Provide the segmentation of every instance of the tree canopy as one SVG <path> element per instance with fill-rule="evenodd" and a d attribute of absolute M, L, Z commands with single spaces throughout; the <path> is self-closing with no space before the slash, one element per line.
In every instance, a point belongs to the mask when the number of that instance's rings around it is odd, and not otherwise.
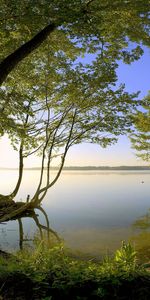
<path fill-rule="evenodd" d="M 22 95 L 16 96 L 15 92 L 18 87 L 21 80 L 21 74 L 24 73 L 24 82 L 27 81 L 25 74 L 30 73 L 31 77 L 36 68 L 40 72 L 46 44 L 49 44 L 51 56 L 50 59 L 52 63 L 59 56 L 61 52 L 66 54 L 72 61 L 76 61 L 78 56 L 84 56 L 89 53 L 96 56 L 103 55 L 104 59 L 103 65 L 112 59 L 114 63 L 122 58 L 126 63 L 130 63 L 140 57 L 143 53 L 142 44 L 149 46 L 150 42 L 149 29 L 150 31 L 149 8 L 148 1 L 135 0 L 129 0 L 103 1 L 102 3 L 98 0 L 83 1 L 79 0 L 71 1 L 73 0 L 50 1 L 46 0 L 30 1 L 6 0 L 8 1 L 1 1 L 0 17 L 1 23 L 0 79 L 2 84 L 0 110 L 0 133 L 3 134 L 9 130 L 18 130 L 12 117 L 12 112 L 11 105 L 13 105 L 13 115 L 23 114 L 25 109 Z M 99 59 L 96 58 L 94 68 L 101 72 L 102 62 L 99 66 Z M 34 83 L 28 81 L 29 86 Z M 28 92 L 26 88 L 26 97 Z M 39 65 L 37 68 L 37 61 Z M 13 86 L 13 89 L 9 86 Z"/>
<path fill-rule="evenodd" d="M 146 45 L 150 45 L 149 30 L 149 0 L 114 0 L 116 1 L 106 0 L 102 1 L 96 0 L 54 0 L 50 1 L 46 0 L 29 1 L 9 0 L 6 1 L 2 0 L 0 8 L 1 32 L 1 45 L 0 84 L 4 82 L 11 71 L 18 66 L 21 61 L 41 45 L 53 32 L 58 33 L 58 43 L 62 48 L 59 32 L 65 35 L 68 40 L 74 39 L 84 46 L 84 51 L 93 51 L 95 52 L 102 40 L 108 43 L 110 47 L 110 51 L 113 51 L 116 58 L 123 55 L 126 60 L 130 59 L 129 53 L 122 49 L 128 45 L 128 41 L 142 43 Z M 134 57 L 138 57 L 141 51 L 140 46 L 132 52 Z"/>
<path fill-rule="evenodd" d="M 136 151 L 136 155 L 146 161 L 150 161 L 150 93 L 143 99 L 142 109 L 137 111 L 135 115 L 133 117 L 134 130 L 130 137 L 132 145 L 132 146 Z"/>

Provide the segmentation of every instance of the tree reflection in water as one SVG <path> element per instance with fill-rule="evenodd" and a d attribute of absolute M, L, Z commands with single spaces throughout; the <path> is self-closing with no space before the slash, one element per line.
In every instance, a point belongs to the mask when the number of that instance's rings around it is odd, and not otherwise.
<path fill-rule="evenodd" d="M 25 218 L 32 218 L 34 221 L 39 231 L 41 241 L 42 240 L 45 238 L 45 231 L 46 233 L 46 238 L 49 242 L 51 236 L 54 236 L 57 241 L 57 242 L 61 242 L 61 240 L 57 233 L 51 228 L 50 227 L 49 220 L 47 214 L 44 209 L 40 206 L 39 205 L 36 209 L 37 210 L 38 210 L 42 213 L 45 218 L 45 221 L 46 225 L 41 224 L 39 220 L 39 216 L 38 215 L 36 211 L 35 213 L 35 209 L 29 211 L 23 213 L 17 218 L 15 217 L 8 220 L 11 221 L 18 221 L 19 237 L 19 246 L 20 250 L 22 250 L 24 245 L 24 242 L 31 241 L 33 241 L 34 238 L 26 238 L 24 232 L 24 228 L 22 219 Z"/>
<path fill-rule="evenodd" d="M 143 231 L 143 229 L 147 230 L 148 229 L 149 231 L 150 227 L 150 209 L 148 209 L 148 211 L 145 215 L 141 217 L 133 223 L 133 226 L 138 229 L 142 229 Z"/>
<path fill-rule="evenodd" d="M 150 261 L 150 209 L 148 209 L 147 213 L 143 216 L 142 216 L 133 223 L 132 226 L 137 230 L 137 234 L 132 237 L 132 240 L 135 244 L 135 246 L 138 252 L 138 257 L 140 261 L 145 262 Z"/>

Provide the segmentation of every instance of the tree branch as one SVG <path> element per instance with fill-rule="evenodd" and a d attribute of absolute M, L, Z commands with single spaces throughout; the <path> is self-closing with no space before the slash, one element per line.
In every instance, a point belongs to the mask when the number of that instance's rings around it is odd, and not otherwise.
<path fill-rule="evenodd" d="M 45 195 L 45 191 L 46 191 L 52 186 L 55 184 L 59 177 L 63 168 L 66 156 L 67 153 L 70 146 L 69 143 L 70 145 L 70 141 L 72 134 L 74 125 L 77 112 L 77 110 L 76 108 L 73 116 L 73 117 L 71 126 L 67 142 L 65 148 L 61 163 L 60 167 L 53 181 L 46 186 L 39 190 L 38 196 L 39 195 L 44 192 L 44 197 Z M 39 202 L 40 204 L 43 199 L 43 196 L 41 196 L 40 200 L 39 198 Z"/>
<path fill-rule="evenodd" d="M 46 39 L 57 27 L 57 25 L 53 23 L 47 26 L 37 34 L 31 39 L 27 42 L 21 46 L 8 56 L 0 63 L 0 85 L 4 82 L 9 74 L 18 64 L 20 62 L 26 57 L 40 46 Z"/>

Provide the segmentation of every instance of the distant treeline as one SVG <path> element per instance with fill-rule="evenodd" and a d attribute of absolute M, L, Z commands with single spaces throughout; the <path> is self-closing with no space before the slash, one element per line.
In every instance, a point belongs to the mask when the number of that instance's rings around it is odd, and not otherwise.
<path fill-rule="evenodd" d="M 112 167 L 108 166 L 67 166 L 69 167 L 64 167 L 63 170 L 83 170 L 87 171 L 92 170 L 132 170 L 130 171 L 135 170 L 150 170 L 150 166 L 116 166 Z M 40 167 L 34 167 L 32 168 L 25 168 L 25 170 L 40 170 Z M 17 168 L 0 168 L 0 170 L 17 170 Z M 58 167 L 53 167 L 50 169 L 54 170 L 58 170 Z"/>
<path fill-rule="evenodd" d="M 93 166 L 81 166 L 83 167 L 77 166 L 78 167 L 72 166 L 73 167 L 69 166 L 71 167 L 64 167 L 64 170 L 150 170 L 150 166 L 116 166 L 112 167 L 108 166 L 97 166 L 99 167 Z M 55 169 L 57 169 L 56 167 Z"/>
<path fill-rule="evenodd" d="M 120 166 L 116 167 L 118 166 L 113 167 L 107 166 L 97 166 L 99 167 L 93 166 L 85 166 L 79 167 L 81 166 L 74 167 L 74 166 L 72 167 L 64 167 L 64 170 L 150 170 L 150 166 Z"/>

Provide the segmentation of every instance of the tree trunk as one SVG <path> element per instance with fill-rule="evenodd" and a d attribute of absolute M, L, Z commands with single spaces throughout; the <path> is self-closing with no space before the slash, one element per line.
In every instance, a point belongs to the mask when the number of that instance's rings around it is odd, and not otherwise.
<path fill-rule="evenodd" d="M 16 195 L 20 187 L 21 181 L 22 181 L 23 171 L 23 145 L 21 144 L 19 152 L 19 175 L 18 180 L 16 186 L 14 190 L 9 196 L 10 199 L 13 199 Z"/>
<path fill-rule="evenodd" d="M 0 200 L 1 202 L 4 201 L 2 202 L 7 201 L 12 201 L 13 199 L 16 195 L 20 187 L 21 181 L 22 181 L 23 171 L 23 143 L 21 143 L 19 153 L 19 175 L 18 180 L 16 186 L 14 190 L 11 194 L 7 195 L 4 195 L 0 194 Z"/>
<path fill-rule="evenodd" d="M 28 211 L 31 211 L 35 209 L 36 207 L 33 203 L 29 203 L 17 202 L 18 203 L 13 203 L 12 206 L 9 206 L 9 210 L 6 206 L 4 210 L 3 208 L 3 214 L 0 218 L 0 223 L 3 222 L 5 222 L 13 219 L 17 217 L 19 217 L 24 213 Z"/>

